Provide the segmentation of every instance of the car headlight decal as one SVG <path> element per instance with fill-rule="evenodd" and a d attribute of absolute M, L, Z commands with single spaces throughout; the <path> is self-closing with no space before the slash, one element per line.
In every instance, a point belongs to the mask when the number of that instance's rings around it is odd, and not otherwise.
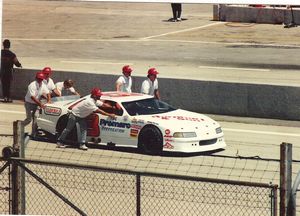
<path fill-rule="evenodd" d="M 173 135 L 174 138 L 188 138 L 197 137 L 196 133 L 194 132 L 175 132 Z"/>
<path fill-rule="evenodd" d="M 220 127 L 216 128 L 215 130 L 217 134 L 222 133 L 222 128 Z"/>

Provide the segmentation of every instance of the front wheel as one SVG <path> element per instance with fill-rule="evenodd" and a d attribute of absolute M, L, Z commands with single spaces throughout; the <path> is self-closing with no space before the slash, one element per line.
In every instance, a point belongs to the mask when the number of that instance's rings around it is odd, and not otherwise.
<path fill-rule="evenodd" d="M 138 148 L 147 154 L 152 154 L 157 155 L 161 153 L 163 148 L 163 139 L 162 135 L 160 131 L 157 127 L 151 125 L 149 126 L 145 126 L 141 131 L 139 135 L 138 142 Z"/>

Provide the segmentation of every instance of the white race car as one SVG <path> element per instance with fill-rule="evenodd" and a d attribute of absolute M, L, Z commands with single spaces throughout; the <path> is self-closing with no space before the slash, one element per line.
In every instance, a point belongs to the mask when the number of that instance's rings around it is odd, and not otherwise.
<path fill-rule="evenodd" d="M 205 115 L 180 109 L 176 109 L 166 103 L 151 96 L 138 93 L 108 92 L 103 92 L 101 100 L 114 105 L 118 104 L 119 110 L 104 110 L 107 112 L 114 112 L 116 115 L 116 119 L 111 119 L 110 117 L 99 114 L 91 114 L 88 118 L 88 126 L 87 143 L 94 144 L 112 146 L 140 148 L 139 149 L 148 154 L 158 154 L 163 151 L 191 153 L 211 151 L 225 148 L 226 144 L 224 139 L 224 135 L 220 126 L 217 122 Z M 41 109 L 37 121 L 38 127 L 43 131 L 55 135 L 59 135 L 65 127 L 68 119 L 68 113 L 74 104 L 91 96 L 87 95 L 86 97 L 80 98 L 73 96 L 66 96 L 53 99 L 53 103 L 47 105 L 45 109 Z M 76 126 L 67 138 L 72 142 L 77 142 L 77 131 Z"/>

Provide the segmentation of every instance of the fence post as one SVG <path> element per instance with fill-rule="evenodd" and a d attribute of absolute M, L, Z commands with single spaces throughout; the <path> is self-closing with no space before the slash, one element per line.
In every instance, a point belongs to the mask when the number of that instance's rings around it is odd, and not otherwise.
<path fill-rule="evenodd" d="M 19 208 L 20 198 L 20 182 L 18 165 L 13 160 L 12 162 L 11 182 L 12 186 L 11 185 L 12 190 L 12 200 L 11 204 L 12 206 L 11 211 L 12 209 L 12 214 L 16 215 L 20 214 Z M 24 127 L 22 127 L 22 122 L 20 121 L 14 121 L 13 124 L 13 147 L 14 155 L 12 156 L 18 156 L 19 154 L 20 149 L 20 145 L 22 138 L 22 134 L 24 134 Z"/>
<path fill-rule="evenodd" d="M 136 177 L 136 215 L 139 216 L 141 215 L 141 183 L 140 176 L 141 178 L 140 174 L 137 174 Z"/>
<path fill-rule="evenodd" d="M 292 167 L 292 144 L 283 142 L 280 146 L 280 216 L 288 216 L 288 208 L 289 200 L 291 195 L 291 191 Z"/>

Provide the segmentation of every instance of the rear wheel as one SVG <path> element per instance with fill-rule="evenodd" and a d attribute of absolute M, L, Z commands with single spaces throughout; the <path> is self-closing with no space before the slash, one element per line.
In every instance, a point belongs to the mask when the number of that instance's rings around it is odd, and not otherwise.
<path fill-rule="evenodd" d="M 157 127 L 151 125 L 149 126 L 145 126 L 142 130 L 139 135 L 138 144 L 138 148 L 145 153 L 157 155 L 161 153 L 163 148 L 163 140 L 162 135 L 160 131 Z"/>
<path fill-rule="evenodd" d="M 80 145 L 78 143 L 77 130 L 76 125 L 67 136 L 66 139 L 65 143 L 69 145 L 73 145 L 76 146 Z M 62 117 L 61 117 L 58 122 L 56 127 L 57 135 L 57 140 L 60 135 L 61 135 L 62 131 L 66 128 L 68 120 L 68 116 L 66 115 Z"/>

